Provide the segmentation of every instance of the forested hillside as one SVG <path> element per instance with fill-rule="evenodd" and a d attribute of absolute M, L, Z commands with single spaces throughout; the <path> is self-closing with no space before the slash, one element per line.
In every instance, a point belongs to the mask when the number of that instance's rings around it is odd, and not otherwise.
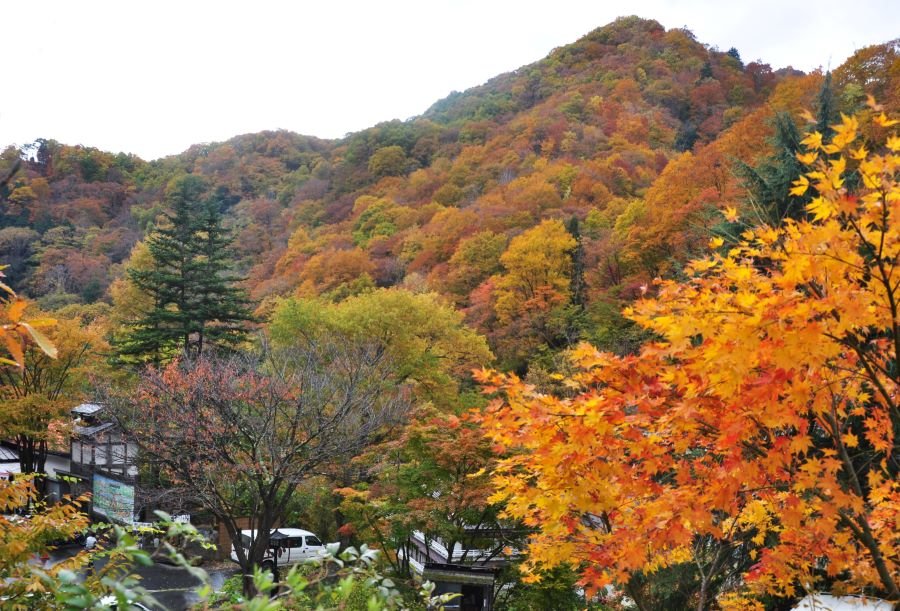
<path fill-rule="evenodd" d="M 628 16 L 484 85 L 450 95 L 410 120 L 386 122 L 334 141 L 280 131 L 241 135 L 153 161 L 45 139 L 0 154 L 0 242 L 1 288 L 0 438 L 22 451 L 21 472 L 40 476 L 54 443 L 67 449 L 72 401 L 102 402 L 139 450 L 141 495 L 133 510 L 213 515 L 237 547 L 245 546 L 238 522 L 249 515 L 260 534 L 279 524 L 303 524 L 323 539 L 377 546 L 384 555 L 364 570 L 388 573 L 391 586 L 374 591 L 380 576 L 339 586 L 343 597 L 401 596 L 426 597 L 412 586 L 415 538 L 497 560 L 497 609 L 625 608 L 625 596 L 640 608 L 783 609 L 809 588 L 899 597 L 898 473 L 900 302 L 894 271 L 898 258 L 900 39 L 862 49 L 829 73 L 780 69 L 702 44 L 686 29 L 666 30 L 656 22 Z M 37 531 L 8 561 L 29 591 L 64 596 L 28 564 L 54 537 Z M 0 488 L 4 513 L 40 499 L 28 479 Z M 246 575 L 272 564 L 263 533 L 237 555 Z M 84 597 L 108 595 L 112 580 L 85 578 Z M 236 587 L 249 597 L 270 586 L 248 577 Z M 325 579 L 316 595 L 336 596 Z"/>
<path fill-rule="evenodd" d="M 154 226 L 163 210 L 167 184 L 185 172 L 203 177 L 236 231 L 240 270 L 263 314 L 271 297 L 293 295 L 339 300 L 378 285 L 435 291 L 447 297 L 475 328 L 487 334 L 501 362 L 517 369 L 584 336 L 616 350 L 628 350 L 634 343 L 616 319 L 617 305 L 659 274 L 676 272 L 680 261 L 703 250 L 723 201 L 735 206 L 746 200 L 746 182 L 735 169 L 738 161 L 754 166 L 771 154 L 774 114 L 815 108 L 824 78 L 742 61 L 736 49 L 724 53 L 704 46 L 685 30 L 666 30 L 653 21 L 625 17 L 534 63 L 436 103 L 419 118 L 384 123 L 334 142 L 279 131 L 239 136 L 225 143 L 196 145 L 182 154 L 152 162 L 47 140 L 21 152 L 9 148 L 2 159 L 8 169 L 22 153 L 28 160 L 10 184 L 0 223 L 0 253 L 16 286 L 51 310 L 72 303 L 109 302 L 133 247 Z M 865 51 L 833 74 L 831 113 L 858 108 L 875 63 L 894 61 L 892 45 Z"/>

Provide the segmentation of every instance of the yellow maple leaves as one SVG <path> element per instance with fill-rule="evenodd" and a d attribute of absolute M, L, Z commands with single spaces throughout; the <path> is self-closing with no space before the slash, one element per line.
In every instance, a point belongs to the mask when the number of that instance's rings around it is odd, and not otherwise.
<path fill-rule="evenodd" d="M 802 175 L 792 183 L 793 187 L 789 190 L 789 194 L 795 196 L 801 196 L 805 194 L 809 186 L 809 181 L 807 177 Z M 813 153 L 813 157 L 815 160 L 815 156 Z"/>
<path fill-rule="evenodd" d="M 832 154 L 839 153 L 856 139 L 859 127 L 857 118 L 848 116 L 841 113 L 841 123 L 831 126 L 835 133 L 830 143 L 822 149 L 827 153 Z"/>
<path fill-rule="evenodd" d="M 820 564 L 847 588 L 867 587 L 895 595 L 900 567 L 900 487 L 886 467 L 900 424 L 900 384 L 894 375 L 900 342 L 900 288 L 892 271 L 900 257 L 900 157 L 900 138 L 887 134 L 878 146 L 868 143 L 851 147 L 860 135 L 859 118 L 843 116 L 830 142 L 815 132 L 802 140 L 808 151 L 797 158 L 810 168 L 790 188 L 795 197 L 813 190 L 809 219 L 747 230 L 732 250 L 690 263 L 690 281 L 661 281 L 656 298 L 639 300 L 625 315 L 660 338 L 632 356 L 616 357 L 582 345 L 573 356 L 579 372 L 565 379 L 573 394 L 564 398 L 542 396 L 513 377 L 481 374 L 502 395 L 482 417 L 485 429 L 496 442 L 519 451 L 501 464 L 496 498 L 507 500 L 507 513 L 540 529 L 529 549 L 529 566 L 546 568 L 564 560 L 593 566 L 585 578 L 591 585 L 626 578 L 635 571 L 651 572 L 678 558 L 697 536 L 751 551 L 755 562 L 742 569 L 744 582 L 761 590 L 787 594 L 816 577 L 811 568 Z M 897 123 L 877 115 L 871 121 L 882 129 Z M 725 219 L 737 221 L 737 209 L 726 207 Z M 862 182 L 847 179 L 857 172 Z M 558 552 L 565 541 L 565 558 Z"/>

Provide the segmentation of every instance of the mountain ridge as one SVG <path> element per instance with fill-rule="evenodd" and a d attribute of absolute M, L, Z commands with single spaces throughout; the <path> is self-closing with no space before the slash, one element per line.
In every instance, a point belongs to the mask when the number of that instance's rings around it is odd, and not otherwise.
<path fill-rule="evenodd" d="M 633 297 L 639 287 L 700 251 L 719 207 L 740 202 L 743 190 L 731 169 L 735 158 L 753 164 L 770 149 L 771 119 L 779 110 L 794 114 L 811 105 L 823 82 L 822 75 L 773 70 L 761 63 L 744 64 L 736 50 L 723 52 L 701 45 L 686 29 L 665 29 L 655 21 L 628 16 L 602 27 L 532 63 L 436 102 L 416 118 L 384 122 L 333 141 L 276 129 L 236 136 L 222 143 L 195 144 L 183 153 L 148 162 L 133 156 L 42 140 L 28 151 L 32 158 L 6 189 L 7 204 L 0 212 L 0 256 L 9 262 L 18 288 L 38 298 L 44 308 L 114 300 L 109 287 L 121 281 L 130 250 L 152 228 L 163 207 L 167 185 L 180 174 L 200 174 L 223 207 L 238 238 L 239 268 L 249 277 L 248 286 L 265 311 L 270 300 L 290 295 L 339 299 L 374 286 L 437 291 L 467 314 L 469 322 L 491 338 L 496 351 L 540 330 L 516 329 L 496 319 L 497 280 L 510 272 L 496 257 L 474 264 L 469 253 L 476 237 L 499 254 L 516 238 L 548 222 L 580 221 L 587 274 L 587 317 L 601 327 L 610 305 Z M 873 66 L 897 61 L 897 45 L 890 43 L 862 50 L 834 75 L 842 111 L 862 102 L 860 81 L 871 85 Z M 0 170 L 11 167 L 21 152 L 8 148 L 0 159 Z M 881 87 L 881 93 L 893 91 L 891 81 Z"/>

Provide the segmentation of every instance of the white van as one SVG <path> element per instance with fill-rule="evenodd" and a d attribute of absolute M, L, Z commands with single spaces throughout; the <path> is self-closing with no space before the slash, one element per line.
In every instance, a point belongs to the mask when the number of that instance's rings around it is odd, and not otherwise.
<path fill-rule="evenodd" d="M 299 563 L 318 556 L 325 548 L 317 536 L 312 532 L 296 528 L 278 528 L 270 531 L 270 544 L 261 563 L 262 568 L 271 569 L 276 564 L 282 566 Z M 241 530 L 241 537 L 244 549 L 248 552 L 255 535 L 255 530 Z M 231 559 L 237 563 L 238 557 L 234 547 L 232 545 Z M 274 555 L 271 537 L 276 537 L 278 544 Z"/>

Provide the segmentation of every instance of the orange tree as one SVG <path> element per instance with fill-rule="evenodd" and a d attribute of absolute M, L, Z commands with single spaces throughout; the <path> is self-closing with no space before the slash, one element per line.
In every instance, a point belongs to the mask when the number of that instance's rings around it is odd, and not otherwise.
<path fill-rule="evenodd" d="M 540 529 L 529 545 L 529 567 L 536 572 L 571 559 L 581 563 L 584 582 L 593 588 L 688 561 L 698 565 L 702 584 L 693 599 L 698 609 L 707 608 L 714 592 L 711 583 L 738 567 L 724 585 L 786 596 L 824 583 L 836 591 L 874 591 L 900 600 L 900 492 L 896 434 L 900 425 L 900 270 L 896 269 L 900 254 L 900 143 L 895 123 L 874 107 L 859 118 L 844 117 L 828 143 L 816 131 L 803 140 L 806 150 L 797 156 L 807 170 L 793 185 L 797 196 L 812 188 L 809 219 L 745 231 L 739 244 L 690 264 L 691 280 L 660 282 L 658 296 L 640 301 L 625 314 L 659 337 L 635 356 L 617 357 L 583 345 L 573 354 L 580 371 L 563 381 L 572 389 L 571 397 L 542 396 L 513 376 L 481 371 L 481 381 L 499 396 L 480 418 L 488 436 L 511 455 L 494 470 L 495 500 L 506 500 L 508 514 Z M 860 118 L 873 151 L 860 141 Z"/>

